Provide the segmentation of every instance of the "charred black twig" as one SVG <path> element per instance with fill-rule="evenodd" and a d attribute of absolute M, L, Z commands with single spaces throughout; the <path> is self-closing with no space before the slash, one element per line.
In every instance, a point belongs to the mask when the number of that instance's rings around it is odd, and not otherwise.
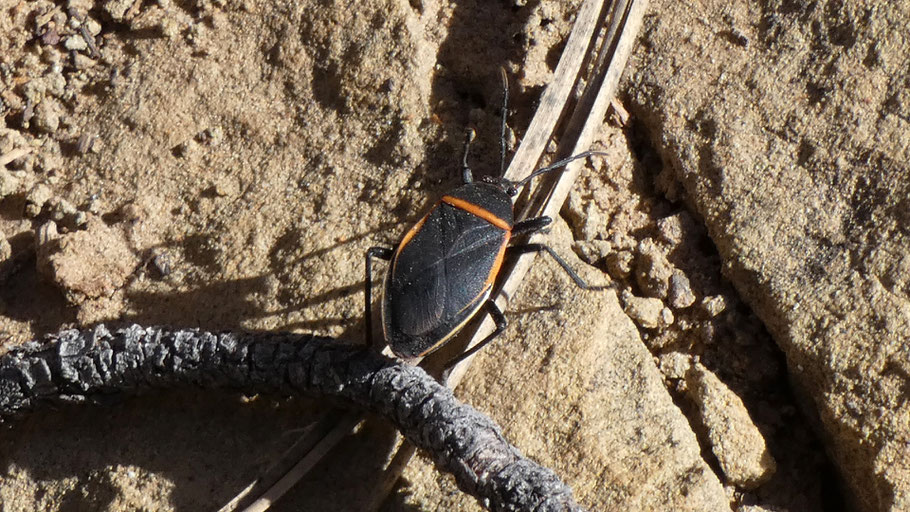
<path fill-rule="evenodd" d="M 112 332 L 102 326 L 86 331 L 70 330 L 14 349 L 0 358 L 0 419 L 24 413 L 42 402 L 91 402 L 105 394 L 146 389 L 194 385 L 209 388 L 229 388 L 251 393 L 273 392 L 334 398 L 380 414 L 392 422 L 410 442 L 429 453 L 439 469 L 453 474 L 459 487 L 493 511 L 551 511 L 582 510 L 572 499 L 571 490 L 551 471 L 523 457 L 505 438 L 497 425 L 473 408 L 457 402 L 452 393 L 419 368 L 398 363 L 357 346 L 343 344 L 334 339 L 287 333 L 219 333 L 134 326 Z"/>

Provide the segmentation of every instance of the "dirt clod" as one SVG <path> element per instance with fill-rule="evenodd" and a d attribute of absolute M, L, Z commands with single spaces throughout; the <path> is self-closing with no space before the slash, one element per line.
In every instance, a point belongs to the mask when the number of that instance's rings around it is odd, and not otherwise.
<path fill-rule="evenodd" d="M 645 239 L 639 245 L 637 251 L 635 277 L 638 284 L 647 296 L 663 299 L 667 296 L 670 286 L 669 282 L 674 270 L 663 252 L 652 239 Z"/>
<path fill-rule="evenodd" d="M 631 273 L 633 263 L 635 258 L 633 253 L 630 251 L 620 251 L 609 254 L 606 258 L 607 269 L 611 277 L 615 279 L 621 279 L 626 277 Z"/>
<path fill-rule="evenodd" d="M 26 197 L 25 214 L 30 217 L 37 217 L 41 212 L 45 204 L 50 200 L 53 195 L 52 189 L 44 184 L 37 184 L 27 193 Z"/>
<path fill-rule="evenodd" d="M 57 231 L 55 223 L 49 222 L 42 226 L 37 243 L 37 267 L 40 274 L 60 288 L 71 303 L 78 304 L 90 299 L 109 296 L 124 285 L 128 277 L 139 263 L 138 259 L 128 246 L 124 235 L 120 230 L 107 226 L 98 218 L 89 219 L 87 229 L 61 235 Z"/>
<path fill-rule="evenodd" d="M 625 311 L 634 322 L 641 327 L 647 329 L 652 329 L 668 325 L 672 322 L 673 318 L 671 312 L 665 308 L 663 302 L 658 298 L 630 296 L 624 298 L 625 304 Z"/>
<path fill-rule="evenodd" d="M 104 3 L 103 7 L 104 11 L 117 21 L 122 21 L 127 11 L 133 4 L 135 0 L 109 0 Z"/>
<path fill-rule="evenodd" d="M 729 483 L 745 489 L 753 489 L 772 477 L 776 470 L 776 462 L 767 449 L 764 438 L 750 417 L 740 398 L 728 388 L 712 373 L 700 364 L 694 364 L 686 375 L 686 382 L 690 398 L 698 406 L 699 415 L 712 449 Z"/>
<path fill-rule="evenodd" d="M 63 108 L 55 99 L 47 98 L 40 102 L 35 108 L 33 121 L 36 128 L 47 133 L 53 133 L 57 131 L 60 125 L 61 117 Z"/>

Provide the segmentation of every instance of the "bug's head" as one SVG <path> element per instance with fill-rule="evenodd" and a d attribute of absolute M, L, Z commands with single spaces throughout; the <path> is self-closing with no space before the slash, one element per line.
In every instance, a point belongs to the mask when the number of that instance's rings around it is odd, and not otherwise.
<path fill-rule="evenodd" d="M 543 174 L 561 169 L 571 159 L 567 159 L 536 170 L 522 180 L 516 181 L 510 180 L 504 177 L 484 176 L 481 180 L 486 183 L 491 184 L 499 188 L 506 194 L 511 197 L 515 196 L 523 187 L 533 179 Z"/>
<path fill-rule="evenodd" d="M 510 197 L 515 196 L 526 181 L 517 182 L 500 177 L 490 176 L 483 176 L 481 179 L 482 182 L 493 185 L 500 189 Z"/>

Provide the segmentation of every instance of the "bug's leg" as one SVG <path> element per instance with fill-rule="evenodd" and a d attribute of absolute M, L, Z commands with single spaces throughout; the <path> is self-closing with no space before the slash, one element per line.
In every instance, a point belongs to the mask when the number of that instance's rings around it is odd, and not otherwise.
<path fill-rule="evenodd" d="M 474 130 L 469 128 L 466 134 L 462 164 L 463 181 L 465 184 L 473 182 L 472 172 L 468 164 L 468 159 L 470 147 L 475 137 L 475 133 Z"/>
<path fill-rule="evenodd" d="M 509 93 L 509 83 L 507 74 L 505 68 L 500 68 L 503 90 L 503 100 L 501 116 L 501 131 L 500 135 L 501 151 L 501 170 L 500 175 L 504 176 L 506 169 L 506 142 L 507 122 Z"/>
<path fill-rule="evenodd" d="M 554 250 L 545 244 L 533 243 L 525 244 L 512 246 L 507 249 L 510 255 L 517 255 L 529 253 L 547 252 L 563 269 L 573 280 L 578 287 L 587 290 L 601 290 L 609 288 L 611 286 L 600 286 L 590 285 L 583 280 Z"/>
<path fill-rule="evenodd" d="M 506 318 L 492 298 L 489 298 L 485 304 L 486 311 L 492 318 L 495 322 L 496 326 L 493 332 L 473 347 L 446 363 L 443 370 L 444 372 L 449 370 L 465 359 L 476 353 L 504 331 L 507 325 Z"/>
<path fill-rule="evenodd" d="M 372 301 L 372 258 L 376 257 L 387 261 L 391 261 L 393 254 L 393 250 L 385 247 L 372 247 L 367 250 L 365 260 L 365 279 L 364 283 L 365 305 L 364 311 L 365 327 L 365 339 L 367 347 L 372 347 L 373 343 L 372 334 L 372 313 L 371 309 Z"/>
<path fill-rule="evenodd" d="M 536 233 L 548 226 L 552 223 L 552 219 L 548 216 L 541 216 L 520 221 L 514 224 L 511 231 L 512 238 L 514 237 Z"/>

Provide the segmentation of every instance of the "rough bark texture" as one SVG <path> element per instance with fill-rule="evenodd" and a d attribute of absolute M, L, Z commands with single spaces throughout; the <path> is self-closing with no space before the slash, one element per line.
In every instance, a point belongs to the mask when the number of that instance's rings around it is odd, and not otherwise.
<path fill-rule="evenodd" d="M 284 333 L 219 333 L 134 326 L 112 332 L 101 325 L 90 331 L 67 330 L 42 342 L 33 342 L 13 350 L 0 358 L 0 418 L 21 413 L 44 401 L 89 402 L 103 394 L 154 388 L 193 385 L 207 387 L 234 388 L 249 392 L 298 393 L 336 398 L 379 414 L 391 420 L 409 441 L 430 453 L 439 468 L 453 474 L 461 489 L 475 496 L 485 507 L 495 511 L 549 511 L 582 510 L 572 499 L 571 491 L 553 472 L 525 458 L 503 436 L 498 426 L 473 408 L 457 402 L 452 393 L 419 368 L 398 364 L 374 353 L 327 338 Z"/>

